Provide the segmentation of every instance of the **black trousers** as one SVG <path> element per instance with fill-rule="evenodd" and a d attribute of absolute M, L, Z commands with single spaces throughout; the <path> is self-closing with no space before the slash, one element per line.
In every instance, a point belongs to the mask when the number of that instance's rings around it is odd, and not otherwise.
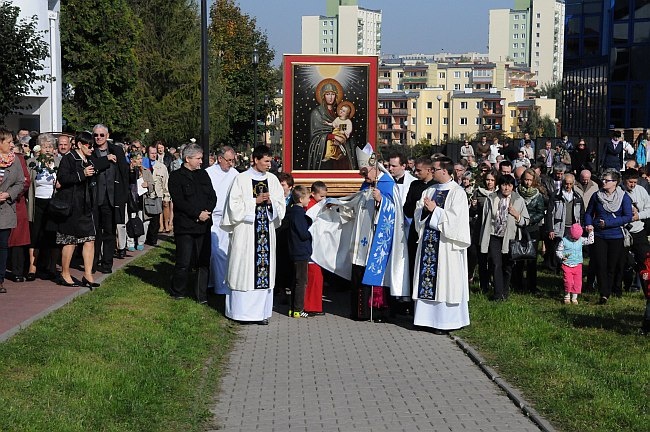
<path fill-rule="evenodd" d="M 176 260 L 170 293 L 173 297 L 186 296 L 189 273 L 194 262 L 198 271 L 194 283 L 193 292 L 197 301 L 202 302 L 207 301 L 207 290 L 211 244 L 210 231 L 200 234 L 175 234 L 176 252 Z"/>
<path fill-rule="evenodd" d="M 149 219 L 149 223 L 145 240 L 146 243 L 152 245 L 157 245 L 158 236 L 160 229 L 160 214 L 157 215 L 151 215 L 151 218 Z"/>
<path fill-rule="evenodd" d="M 594 263 L 600 295 L 604 297 L 610 297 L 612 293 L 618 294 L 622 294 L 622 273 L 620 269 L 621 258 L 625 250 L 623 242 L 623 238 L 613 239 L 603 239 L 599 237 L 595 237 L 594 246 L 591 251 L 591 261 Z"/>
<path fill-rule="evenodd" d="M 503 238 L 491 234 L 488 252 L 489 258 L 493 266 L 494 276 L 494 298 L 499 299 L 507 299 L 509 295 L 510 284 L 510 280 L 512 272 L 512 261 L 508 253 L 504 254 L 501 251 L 503 242 Z"/>
<path fill-rule="evenodd" d="M 7 261 L 8 257 L 8 241 L 11 231 L 10 227 L 6 229 L 0 229 L 0 283 L 3 283 L 5 279 Z"/>
<path fill-rule="evenodd" d="M 370 294 L 372 287 L 362 284 L 362 281 L 365 270 L 365 266 L 352 265 L 351 284 L 352 282 L 351 299 L 351 318 L 357 320 L 366 320 L 370 318 L 370 309 L 369 304 Z"/>
<path fill-rule="evenodd" d="M 106 198 L 101 205 L 96 208 L 94 212 L 94 220 L 96 233 L 95 244 L 95 252 L 94 265 L 95 269 L 99 265 L 109 269 L 113 266 L 113 256 L 115 252 L 116 244 L 116 230 L 117 226 L 115 222 L 115 209 Z"/>
<path fill-rule="evenodd" d="M 307 282 L 308 261 L 296 261 L 293 263 L 294 269 L 294 273 L 291 296 L 291 310 L 300 312 L 304 310 L 304 301 Z"/>

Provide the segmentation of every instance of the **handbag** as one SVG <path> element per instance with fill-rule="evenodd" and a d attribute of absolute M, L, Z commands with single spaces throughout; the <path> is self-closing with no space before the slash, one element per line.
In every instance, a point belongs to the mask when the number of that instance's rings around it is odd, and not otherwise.
<path fill-rule="evenodd" d="M 632 236 L 630 232 L 627 228 L 623 227 L 622 227 L 624 238 L 624 247 L 627 248 L 631 247 L 633 244 L 633 240 Z"/>
<path fill-rule="evenodd" d="M 514 239 L 511 239 L 509 243 L 509 249 L 512 261 L 528 260 L 537 259 L 537 254 L 536 241 L 530 238 L 529 232 L 518 227 L 518 232 Z"/>
<path fill-rule="evenodd" d="M 64 219 L 68 217 L 72 214 L 72 207 L 71 203 L 64 199 L 60 197 L 60 193 L 55 192 L 48 205 L 48 211 L 49 215 L 56 219 Z"/>
<path fill-rule="evenodd" d="M 130 217 L 126 224 L 126 230 L 128 237 L 135 239 L 145 234 L 144 225 L 142 220 L 138 216 Z"/>
<path fill-rule="evenodd" d="M 162 213 L 162 198 L 160 197 L 149 198 L 149 197 L 145 195 L 144 200 L 144 210 L 147 215 L 158 215 Z"/>

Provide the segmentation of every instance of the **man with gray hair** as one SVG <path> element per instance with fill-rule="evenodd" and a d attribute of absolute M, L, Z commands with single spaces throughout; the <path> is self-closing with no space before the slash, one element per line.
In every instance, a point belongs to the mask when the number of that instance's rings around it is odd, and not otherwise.
<path fill-rule="evenodd" d="M 210 278 L 208 286 L 214 288 L 215 293 L 223 295 L 227 294 L 228 289 L 225 281 L 227 272 L 228 260 L 229 234 L 220 227 L 224 209 L 227 194 L 235 178 L 238 174 L 237 170 L 233 168 L 236 160 L 236 154 L 233 148 L 228 146 L 224 146 L 217 152 L 217 162 L 206 169 L 211 181 L 217 197 L 217 204 L 212 212 L 211 245 Z"/>
<path fill-rule="evenodd" d="M 113 260 L 116 249 L 116 234 L 117 224 L 125 223 L 125 206 L 129 196 L 129 167 L 123 149 L 119 146 L 108 142 L 109 135 L 108 128 L 100 123 L 93 127 L 93 133 L 95 144 L 93 152 L 90 157 L 97 173 L 97 180 L 95 189 L 94 210 L 94 218 L 96 234 L 95 247 L 94 270 L 107 274 L 112 273 Z"/>
<path fill-rule="evenodd" d="M 207 303 L 208 272 L 210 257 L 210 228 L 212 224 L 212 213 L 217 202 L 217 198 L 210 177 L 201 167 L 203 159 L 203 150 L 198 144 L 189 144 L 183 151 L 182 155 L 183 165 L 169 175 L 169 190 L 174 206 L 175 215 L 174 222 L 174 234 L 176 242 L 176 259 L 170 294 L 176 299 L 181 299 L 185 297 L 190 267 L 194 261 L 198 268 L 198 275 L 194 282 L 194 295 L 199 303 Z"/>
<path fill-rule="evenodd" d="M 56 158 L 59 162 L 64 155 L 71 151 L 71 146 L 70 135 L 63 134 L 58 137 L 56 151 L 57 149 L 57 154 Z"/>

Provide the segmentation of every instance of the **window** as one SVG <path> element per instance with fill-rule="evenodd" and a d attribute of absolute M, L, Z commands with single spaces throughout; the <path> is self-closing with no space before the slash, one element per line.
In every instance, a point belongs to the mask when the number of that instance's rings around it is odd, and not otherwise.
<path fill-rule="evenodd" d="M 536 48 L 539 48 L 540 44 L 539 42 L 536 42 L 535 45 Z"/>
<path fill-rule="evenodd" d="M 327 48 L 323 48 L 323 52 L 326 53 L 327 52 Z"/>
<path fill-rule="evenodd" d="M 330 43 L 332 43 L 333 45 L 334 41 L 333 39 L 332 39 L 330 39 Z"/>
<path fill-rule="evenodd" d="M 540 19 L 541 18 L 541 14 L 539 13 L 536 14 L 537 19 Z"/>
<path fill-rule="evenodd" d="M 439 78 L 443 79 L 447 77 L 446 76 L 445 72 L 440 72 L 439 74 Z"/>
<path fill-rule="evenodd" d="M 481 103 L 480 102 L 476 102 L 475 108 L 478 109 L 482 108 L 481 107 Z"/>
<path fill-rule="evenodd" d="M 480 117 L 476 117 L 478 118 L 475 118 L 475 123 L 476 125 L 480 125 L 481 124 L 481 120 Z"/>
<path fill-rule="evenodd" d="M 332 20 L 329 21 L 330 26 L 334 26 L 334 21 Z"/>
<path fill-rule="evenodd" d="M 417 106 L 416 102 L 412 102 L 412 109 L 416 110 L 415 109 L 417 108 Z M 413 121 L 414 123 L 416 119 L 414 118 L 416 117 L 413 117 Z"/>
<path fill-rule="evenodd" d="M 519 45 L 518 43 L 513 43 L 513 48 L 516 49 L 520 46 Z"/>
<path fill-rule="evenodd" d="M 519 28 L 519 24 L 514 24 L 513 27 L 514 30 L 518 30 Z"/>
<path fill-rule="evenodd" d="M 427 109 L 432 109 L 432 107 L 433 103 L 431 102 L 427 102 Z"/>
<path fill-rule="evenodd" d="M 432 125 L 432 117 L 426 117 L 426 124 L 428 125 Z"/>
<path fill-rule="evenodd" d="M 323 44 L 327 44 L 327 39 L 323 39 Z"/>
<path fill-rule="evenodd" d="M 540 23 L 536 23 L 536 28 L 541 28 L 541 24 Z"/>
<path fill-rule="evenodd" d="M 540 53 L 539 52 L 535 52 L 535 56 L 538 57 L 540 56 Z"/>
<path fill-rule="evenodd" d="M 513 18 L 515 20 L 519 20 L 519 15 L 517 14 L 515 14 Z"/>
<path fill-rule="evenodd" d="M 515 110 L 510 110 L 510 117 L 512 118 L 516 118 L 517 116 L 517 111 Z"/>
<path fill-rule="evenodd" d="M 471 73 L 470 71 L 465 71 L 464 75 L 466 77 L 464 78 L 469 78 Z"/>
<path fill-rule="evenodd" d="M 332 47 L 329 48 L 330 53 L 333 53 L 334 52 L 334 48 Z"/>
<path fill-rule="evenodd" d="M 468 102 L 460 102 L 460 108 L 463 109 L 467 109 L 468 107 Z"/>
<path fill-rule="evenodd" d="M 465 83 L 464 86 L 464 88 L 469 89 L 467 88 L 471 88 L 471 84 L 469 83 Z"/>
<path fill-rule="evenodd" d="M 460 84 L 454 84 L 454 90 L 460 90 L 461 88 Z"/>
<path fill-rule="evenodd" d="M 515 52 L 514 54 L 513 52 L 513 57 L 516 58 L 518 58 L 519 54 L 520 53 Z"/>
<path fill-rule="evenodd" d="M 323 30 L 323 35 L 327 35 L 328 33 L 328 31 L 327 30 Z"/>
<path fill-rule="evenodd" d="M 460 123 L 458 124 L 463 125 L 467 125 L 468 123 L 468 119 L 465 117 L 461 117 L 460 119 Z"/>
<path fill-rule="evenodd" d="M 443 104 L 443 108 L 445 109 L 449 109 L 449 102 L 444 102 Z"/>
<path fill-rule="evenodd" d="M 515 34 L 517 33 L 513 34 L 513 39 L 518 39 L 519 35 L 520 34 Z"/>
<path fill-rule="evenodd" d="M 521 29 L 524 30 L 525 30 L 526 26 L 525 24 L 521 24 Z"/>
<path fill-rule="evenodd" d="M 454 74 L 454 78 L 460 78 L 461 76 L 461 75 L 460 71 L 455 71 Z"/>
<path fill-rule="evenodd" d="M 323 26 L 327 26 L 327 21 L 323 21 L 322 24 L 323 22 Z"/>
<path fill-rule="evenodd" d="M 519 45 L 521 45 L 521 48 L 525 48 L 526 45 L 525 42 L 523 42 Z"/>
<path fill-rule="evenodd" d="M 443 119 L 443 125 L 448 125 L 449 123 L 448 119 L 449 118 L 445 117 Z"/>
<path fill-rule="evenodd" d="M 521 34 L 521 39 L 525 39 L 526 38 L 526 34 L 524 33 Z"/>
<path fill-rule="evenodd" d="M 399 78 L 403 78 L 403 72 L 397 72 L 397 77 Z"/>
<path fill-rule="evenodd" d="M 426 136 L 427 139 L 430 140 L 432 139 L 432 135 L 431 133 L 427 133 Z"/>
<path fill-rule="evenodd" d="M 523 52 L 521 52 L 520 55 L 522 58 L 525 58 L 525 53 Z"/>
<path fill-rule="evenodd" d="M 333 29 L 330 29 L 329 32 L 330 35 L 333 35 L 334 33 Z"/>
<path fill-rule="evenodd" d="M 540 33 L 536 33 L 536 37 L 539 38 L 540 38 Z"/>

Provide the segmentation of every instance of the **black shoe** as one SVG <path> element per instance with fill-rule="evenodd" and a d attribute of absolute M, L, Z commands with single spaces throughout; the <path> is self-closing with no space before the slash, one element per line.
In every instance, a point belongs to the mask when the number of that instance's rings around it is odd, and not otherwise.
<path fill-rule="evenodd" d="M 21 276 L 13 276 L 11 279 L 14 281 L 12 282 L 20 283 L 25 282 L 25 277 Z"/>
<path fill-rule="evenodd" d="M 608 299 L 607 297 L 604 296 L 600 297 L 600 298 L 598 302 L 599 305 L 605 305 L 607 303 Z"/>
<path fill-rule="evenodd" d="M 173 299 L 176 300 L 180 300 L 185 299 L 185 296 L 181 295 L 180 295 L 173 296 Z"/>
<path fill-rule="evenodd" d="M 145 241 L 145 243 L 143 244 L 150 246 L 155 247 L 157 246 L 157 242 L 149 241 Z"/>
<path fill-rule="evenodd" d="M 28 273 L 25 279 L 25 280 L 29 282 L 34 281 L 35 281 L 36 277 L 36 274 L 34 273 Z"/>
<path fill-rule="evenodd" d="M 73 280 L 73 282 L 72 283 L 68 283 L 62 276 L 57 282 L 58 285 L 66 287 L 79 287 L 79 284 Z"/>
<path fill-rule="evenodd" d="M 431 332 L 437 335 L 448 335 L 450 331 L 444 330 L 433 328 L 432 327 Z"/>
<path fill-rule="evenodd" d="M 110 274 L 112 273 L 112 269 L 108 267 L 100 266 L 102 267 L 98 267 L 97 270 L 98 271 L 101 273 L 106 274 Z"/>
<path fill-rule="evenodd" d="M 88 281 L 85 277 L 82 277 L 81 286 L 83 286 L 88 288 L 91 290 L 100 286 L 100 284 L 98 283 Z"/>
<path fill-rule="evenodd" d="M 264 320 L 260 321 L 260 325 L 269 325 L 269 319 L 262 319 Z"/>

